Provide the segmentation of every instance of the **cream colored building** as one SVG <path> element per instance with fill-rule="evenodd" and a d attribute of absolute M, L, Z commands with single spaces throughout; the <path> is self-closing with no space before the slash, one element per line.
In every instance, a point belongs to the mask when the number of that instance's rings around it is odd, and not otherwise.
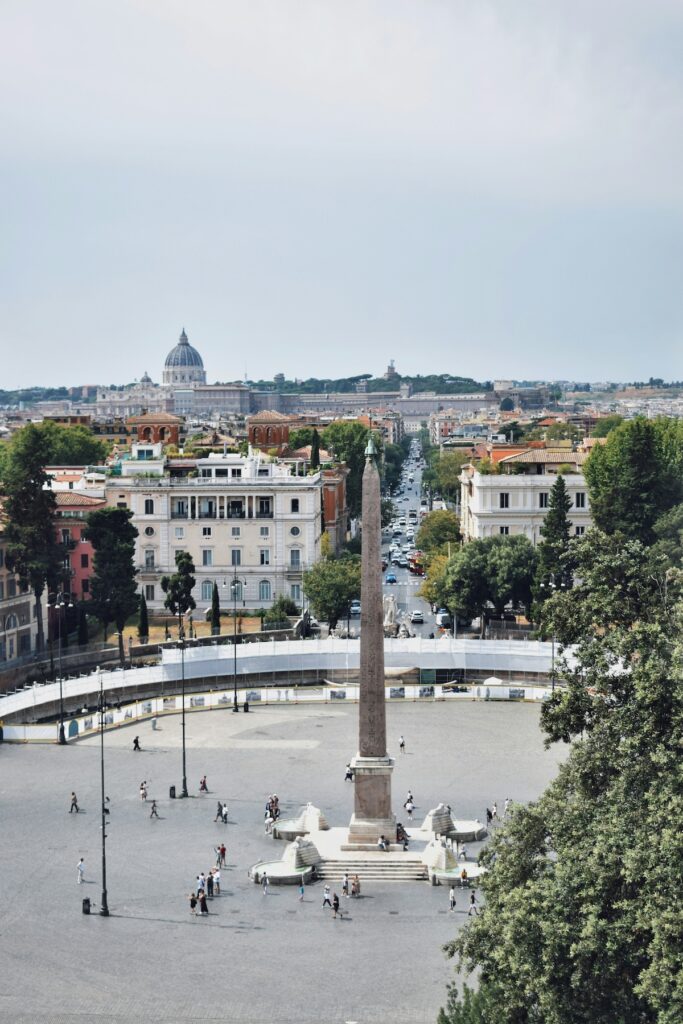
<path fill-rule="evenodd" d="M 320 473 L 302 477 L 292 475 L 289 467 L 273 461 L 254 449 L 249 456 L 213 454 L 191 462 L 191 475 L 172 459 L 162 471 L 154 459 L 137 464 L 143 472 L 133 473 L 132 459 L 126 467 L 128 475 L 108 480 L 107 497 L 109 505 L 130 508 L 138 534 L 136 556 L 139 584 L 151 611 L 162 611 L 165 597 L 160 585 L 161 577 L 174 573 L 176 551 L 190 551 L 196 568 L 195 598 L 198 617 L 210 606 L 214 581 L 218 586 L 222 608 L 232 608 L 230 581 L 237 577 L 237 608 L 269 607 L 281 593 L 301 604 L 303 572 L 320 558 L 322 522 L 322 478 Z"/>
<path fill-rule="evenodd" d="M 569 514 L 573 536 L 581 536 L 592 524 L 588 491 L 581 467 L 588 454 L 563 449 L 532 449 L 501 459 L 497 464 L 501 472 L 483 475 L 471 465 L 464 467 L 461 476 L 461 528 L 465 541 L 499 535 L 524 535 L 536 546 L 542 539 L 540 531 L 549 505 L 550 492 L 561 469 L 572 504 Z"/>
<path fill-rule="evenodd" d="M 35 611 L 35 597 L 29 589 L 23 589 L 18 577 L 5 567 L 5 546 L 4 542 L 2 513 L 0 509 L 0 669 L 9 668 L 16 659 L 32 655 L 36 650 L 37 622 Z M 46 594 L 44 590 L 42 597 L 44 631 L 47 637 Z"/>

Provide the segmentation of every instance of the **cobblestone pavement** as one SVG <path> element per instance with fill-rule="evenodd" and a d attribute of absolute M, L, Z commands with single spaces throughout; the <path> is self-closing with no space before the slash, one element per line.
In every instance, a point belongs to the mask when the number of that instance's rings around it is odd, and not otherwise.
<path fill-rule="evenodd" d="M 345 825 L 352 812 L 352 785 L 343 781 L 344 765 L 355 752 L 357 706 L 304 708 L 300 706 L 234 714 L 229 710 L 187 715 L 188 800 L 169 800 L 169 785 L 181 783 L 180 718 L 164 717 L 155 733 L 147 723 L 106 735 L 106 793 L 110 797 L 107 854 L 110 918 L 81 914 L 81 898 L 100 901 L 99 738 L 67 746 L 1 746 L 0 755 L 0 1022 L 169 1022 L 206 1021 L 390 1024 L 433 1024 L 454 970 L 440 948 L 466 920 L 465 897 L 459 897 L 456 914 L 447 913 L 448 889 L 421 884 L 366 884 L 361 900 L 344 900 L 344 917 L 337 921 L 321 908 L 321 885 L 310 885 L 302 905 L 294 888 L 275 888 L 266 896 L 247 879 L 247 866 L 259 859 L 280 856 L 283 846 L 262 834 L 263 805 L 269 793 L 277 792 L 286 817 L 308 800 L 323 808 L 331 825 Z M 535 705 L 466 703 L 388 706 L 388 737 L 392 749 L 404 733 L 408 751 L 397 756 L 392 789 L 397 812 L 409 787 L 416 798 L 416 821 L 441 800 L 448 800 L 457 816 L 483 818 L 487 803 L 534 799 L 555 773 L 562 750 L 544 751 Z M 213 846 L 221 839 L 229 848 L 221 896 L 211 901 L 209 918 L 191 918 L 187 897 L 198 873 L 213 866 Z M 229 802 L 229 825 L 213 823 L 217 798 Z M 70 791 L 77 793 L 82 813 L 68 814 Z M 76 863 L 85 857 L 85 883 L 77 885 Z M 151 797 L 158 798 L 160 820 L 149 820 Z M 209 795 L 198 794 L 199 778 L 208 775 Z M 140 781 L 148 782 L 148 804 L 139 797 Z M 142 752 L 132 753 L 133 735 L 140 735 Z"/>

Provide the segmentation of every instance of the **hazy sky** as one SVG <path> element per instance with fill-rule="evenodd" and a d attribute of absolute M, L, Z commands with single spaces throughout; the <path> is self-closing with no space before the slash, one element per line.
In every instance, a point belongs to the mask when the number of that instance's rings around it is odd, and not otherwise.
<path fill-rule="evenodd" d="M 402 372 L 590 379 L 683 378 L 683 3 L 679 0 L 113 0 L 2 0 L 0 7 L 0 81 L 2 217 L 0 228 L 0 387 L 131 381 L 147 369 L 156 381 L 183 325 L 204 359 L 209 381 L 262 376 L 330 376 L 383 371 L 391 356 Z"/>

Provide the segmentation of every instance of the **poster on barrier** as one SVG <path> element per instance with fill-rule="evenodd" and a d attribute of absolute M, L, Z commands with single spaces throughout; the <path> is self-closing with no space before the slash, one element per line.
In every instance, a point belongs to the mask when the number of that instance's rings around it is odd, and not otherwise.
<path fill-rule="evenodd" d="M 261 691 L 247 691 L 246 696 L 246 701 L 251 704 L 252 703 L 261 701 Z"/>
<path fill-rule="evenodd" d="M 175 709 L 176 705 L 176 697 L 163 697 L 163 710 L 170 710 Z"/>
<path fill-rule="evenodd" d="M 405 687 L 390 687 L 389 693 L 390 699 L 396 699 L 405 698 Z"/>
<path fill-rule="evenodd" d="M 342 700 L 346 699 L 347 694 L 345 690 L 330 690 L 329 695 L 331 700 Z"/>

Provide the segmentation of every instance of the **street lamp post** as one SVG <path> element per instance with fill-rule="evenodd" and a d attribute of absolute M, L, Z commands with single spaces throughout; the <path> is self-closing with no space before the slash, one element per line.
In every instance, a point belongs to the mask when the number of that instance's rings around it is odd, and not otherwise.
<path fill-rule="evenodd" d="M 62 632 L 66 619 L 65 609 L 74 607 L 71 596 L 62 592 L 52 595 L 52 600 L 48 599 L 48 629 L 50 652 L 51 676 L 54 681 L 53 635 L 52 615 L 51 610 L 57 610 L 59 617 L 58 654 L 59 678 L 59 722 L 58 741 L 60 745 L 67 745 L 64 724 L 63 686 L 62 667 Z"/>
<path fill-rule="evenodd" d="M 239 708 L 237 698 L 237 598 L 238 588 L 243 587 L 246 582 L 237 577 L 236 571 L 230 583 L 231 594 L 233 603 L 233 708 L 233 712 L 238 712 Z"/>
<path fill-rule="evenodd" d="M 185 665 L 184 661 L 185 649 L 185 640 L 184 633 L 181 626 L 181 633 L 178 644 L 181 654 L 181 679 L 182 707 L 181 711 L 182 733 L 182 790 L 181 795 L 184 799 L 188 797 L 186 766 L 186 731 L 185 708 Z"/>
<path fill-rule="evenodd" d="M 106 812 L 105 789 L 104 748 L 105 708 L 103 684 L 103 675 L 99 667 L 100 677 L 100 725 L 101 741 L 100 745 L 101 779 L 101 821 L 102 843 L 102 889 L 100 911 L 101 916 L 109 916 L 106 875 Z"/>

